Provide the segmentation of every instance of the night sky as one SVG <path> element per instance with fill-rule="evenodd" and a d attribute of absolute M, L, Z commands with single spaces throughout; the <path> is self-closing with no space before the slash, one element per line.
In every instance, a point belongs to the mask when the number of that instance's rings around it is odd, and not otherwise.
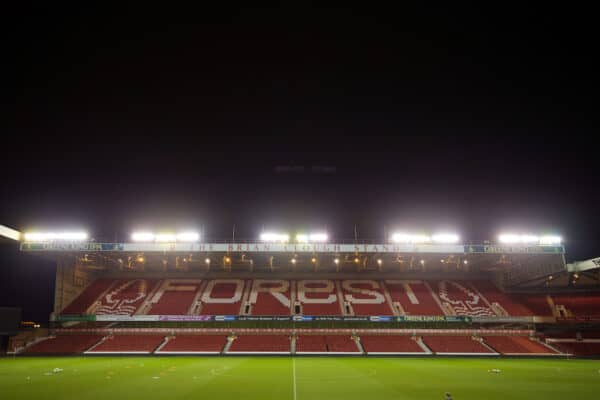
<path fill-rule="evenodd" d="M 153 9 L 148 8 L 64 7 L 55 4 L 10 10 L 2 29 L 3 81 L 2 156 L 0 160 L 0 223 L 20 229 L 82 226 L 100 241 L 126 240 L 133 228 L 201 228 L 211 240 L 228 239 L 235 223 L 237 238 L 256 238 L 262 228 L 326 229 L 335 241 L 352 238 L 356 224 L 360 239 L 384 240 L 384 233 L 394 229 L 457 230 L 466 241 L 494 240 L 501 230 L 557 233 L 564 237 L 569 261 L 599 256 L 600 223 L 597 154 L 593 137 L 597 130 L 594 56 L 596 49 L 590 11 L 559 8 L 477 9 L 470 8 L 386 9 L 365 8 L 325 9 L 310 5 L 295 8 Z M 45 319 L 52 306 L 53 264 L 18 253 L 11 243 L 0 245 L 0 305 L 24 305 L 26 318 Z"/>

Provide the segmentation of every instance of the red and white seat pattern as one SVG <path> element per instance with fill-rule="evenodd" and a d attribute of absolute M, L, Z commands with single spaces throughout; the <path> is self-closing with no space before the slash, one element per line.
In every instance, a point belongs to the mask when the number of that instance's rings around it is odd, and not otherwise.
<path fill-rule="evenodd" d="M 387 279 L 381 280 L 360 279 L 346 280 L 317 279 L 311 280 L 257 279 L 217 279 L 211 280 L 189 279 L 118 279 L 100 279 L 94 282 L 63 310 L 62 314 L 133 315 L 290 315 L 298 314 L 309 315 L 452 315 L 477 317 L 496 316 L 556 316 L 575 317 L 600 316 L 600 295 L 509 295 L 501 292 L 489 281 L 463 281 L 441 280 L 435 281 Z"/>

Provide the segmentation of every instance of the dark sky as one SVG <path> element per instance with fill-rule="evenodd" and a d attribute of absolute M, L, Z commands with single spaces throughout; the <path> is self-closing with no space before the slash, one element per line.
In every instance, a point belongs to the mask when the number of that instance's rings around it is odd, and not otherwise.
<path fill-rule="evenodd" d="M 288 229 L 324 227 L 337 239 L 351 238 L 356 223 L 361 238 L 382 240 L 386 228 L 454 229 L 467 240 L 494 239 L 502 229 L 562 234 L 570 260 L 599 256 L 600 223 L 597 154 L 593 136 L 597 132 L 593 21 L 585 9 L 543 8 L 460 9 L 456 7 L 384 9 L 366 8 L 325 9 L 314 6 L 269 8 L 179 9 L 76 6 L 67 8 L 54 5 L 27 6 L 7 12 L 3 33 L 3 109 L 0 172 L 0 223 L 18 228 L 82 226 L 100 240 L 123 240 L 136 227 L 202 227 L 210 239 L 228 238 L 235 223 L 239 237 L 255 238 L 262 226 Z M 27 302 L 26 309 L 46 312 L 53 285 L 53 266 L 15 253 L 13 248 L 4 244 L 0 261 L 0 303 Z M 276 172 L 286 166 L 304 166 L 304 173 Z"/>

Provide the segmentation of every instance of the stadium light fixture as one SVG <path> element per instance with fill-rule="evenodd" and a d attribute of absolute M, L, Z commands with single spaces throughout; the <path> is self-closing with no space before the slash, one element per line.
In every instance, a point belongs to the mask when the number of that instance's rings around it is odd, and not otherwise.
<path fill-rule="evenodd" d="M 539 244 L 542 245 L 558 245 L 562 243 L 562 238 L 559 236 L 541 236 L 539 240 Z"/>
<path fill-rule="evenodd" d="M 3 237 L 17 241 L 21 240 L 21 232 L 18 231 L 10 228 L 3 225 L 0 225 L 0 236 Z"/>
<path fill-rule="evenodd" d="M 25 241 L 36 242 L 63 241 L 72 241 L 70 242 L 84 241 L 88 239 L 88 233 L 81 231 L 65 231 L 61 232 L 28 232 L 24 234 Z"/>
<path fill-rule="evenodd" d="M 201 236 L 197 233 L 199 232 L 191 231 L 184 231 L 186 232 L 181 232 L 177 234 L 177 238 L 176 238 L 178 242 L 197 242 Z"/>
<path fill-rule="evenodd" d="M 339 258 L 334 258 L 334 262 L 337 266 L 339 263 Z"/>
<path fill-rule="evenodd" d="M 460 239 L 460 238 L 457 234 L 451 233 L 437 233 L 439 234 L 434 234 L 432 237 L 433 242 L 438 243 L 446 244 L 450 244 L 457 243 Z"/>
<path fill-rule="evenodd" d="M 155 237 L 153 233 L 151 232 L 145 231 L 141 231 L 139 232 L 135 232 L 131 235 L 131 239 L 135 242 L 153 242 Z"/>
<path fill-rule="evenodd" d="M 536 244 L 544 246 L 545 245 L 557 245 L 562 242 L 562 238 L 558 236 L 547 235 L 545 236 L 540 236 L 529 234 L 501 234 L 499 237 L 499 242 L 507 244 Z"/>
<path fill-rule="evenodd" d="M 411 234 L 398 232 L 391 235 L 391 241 L 395 243 L 416 244 L 428 243 L 432 241 L 430 236 L 419 234 Z"/>
<path fill-rule="evenodd" d="M 260 240 L 266 242 L 274 242 L 285 243 L 289 242 L 289 235 L 284 233 L 267 232 L 260 234 Z"/>
<path fill-rule="evenodd" d="M 210 258 L 206 258 L 205 261 L 205 262 L 208 266 L 211 262 Z"/>
<path fill-rule="evenodd" d="M 296 237 L 296 241 L 299 243 L 307 243 L 326 242 L 328 241 L 328 237 L 327 233 L 319 232 L 318 233 L 302 234 L 297 234 Z"/>
<path fill-rule="evenodd" d="M 160 243 L 173 243 L 177 241 L 177 235 L 172 233 L 158 233 L 154 235 L 154 238 L 155 242 Z"/>

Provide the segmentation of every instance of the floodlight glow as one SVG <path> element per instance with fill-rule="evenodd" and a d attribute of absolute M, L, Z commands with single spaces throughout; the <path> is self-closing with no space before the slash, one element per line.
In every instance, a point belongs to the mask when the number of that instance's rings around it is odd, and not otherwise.
<path fill-rule="evenodd" d="M 438 233 L 440 234 L 435 234 L 432 236 L 432 240 L 437 243 L 444 243 L 446 244 L 457 243 L 460 239 L 458 235 L 453 233 Z"/>
<path fill-rule="evenodd" d="M 427 235 L 400 233 L 394 233 L 391 237 L 391 241 L 397 243 L 417 244 L 422 243 L 429 243 L 432 239 Z"/>
<path fill-rule="evenodd" d="M 522 235 L 520 240 L 524 243 L 539 243 L 540 238 L 538 236 L 532 235 Z"/>
<path fill-rule="evenodd" d="M 197 232 L 191 231 L 187 231 L 185 232 L 181 232 L 177 234 L 176 239 L 179 242 L 197 242 L 199 239 L 199 235 Z"/>
<path fill-rule="evenodd" d="M 57 241 L 84 241 L 88 239 L 88 234 L 85 232 L 72 232 L 67 231 L 63 232 L 30 232 L 23 234 L 26 241 L 38 242 Z"/>
<path fill-rule="evenodd" d="M 270 242 L 280 242 L 285 243 L 289 241 L 289 236 L 288 234 L 284 234 L 269 232 L 265 232 L 267 233 L 263 233 L 259 236 L 261 241 Z"/>
<path fill-rule="evenodd" d="M 499 240 L 501 243 L 512 244 L 520 243 L 527 244 L 539 243 L 541 238 L 535 235 L 527 234 L 517 235 L 519 234 L 503 234 L 499 236 Z"/>
<path fill-rule="evenodd" d="M 206 264 L 210 264 L 211 261 L 210 258 L 206 258 L 205 261 Z"/>
<path fill-rule="evenodd" d="M 299 243 L 306 243 L 323 242 L 327 242 L 328 238 L 328 237 L 327 233 L 319 232 L 318 233 L 302 234 L 297 234 L 296 237 L 296 241 Z"/>
<path fill-rule="evenodd" d="M 19 241 L 21 237 L 21 233 L 18 231 L 10 228 L 3 225 L 0 225 L 0 236 L 1 236 L 17 241 Z"/>
<path fill-rule="evenodd" d="M 558 236 L 541 236 L 539 240 L 539 244 L 542 245 L 557 245 L 561 244 L 562 240 L 562 238 Z"/>
<path fill-rule="evenodd" d="M 297 234 L 296 237 L 296 241 L 299 243 L 308 243 L 309 239 L 309 236 L 305 234 Z"/>
<path fill-rule="evenodd" d="M 328 234 L 326 233 L 311 233 L 309 236 L 309 241 L 312 242 L 326 242 L 328 239 Z"/>
<path fill-rule="evenodd" d="M 177 241 L 177 237 L 175 234 L 169 233 L 159 233 L 154 236 L 154 237 L 155 242 L 162 243 L 173 243 Z"/>
<path fill-rule="evenodd" d="M 135 232 L 131 235 L 131 239 L 136 242 L 150 242 L 154 241 L 154 234 L 151 232 L 143 231 L 139 231 L 141 232 Z"/>

